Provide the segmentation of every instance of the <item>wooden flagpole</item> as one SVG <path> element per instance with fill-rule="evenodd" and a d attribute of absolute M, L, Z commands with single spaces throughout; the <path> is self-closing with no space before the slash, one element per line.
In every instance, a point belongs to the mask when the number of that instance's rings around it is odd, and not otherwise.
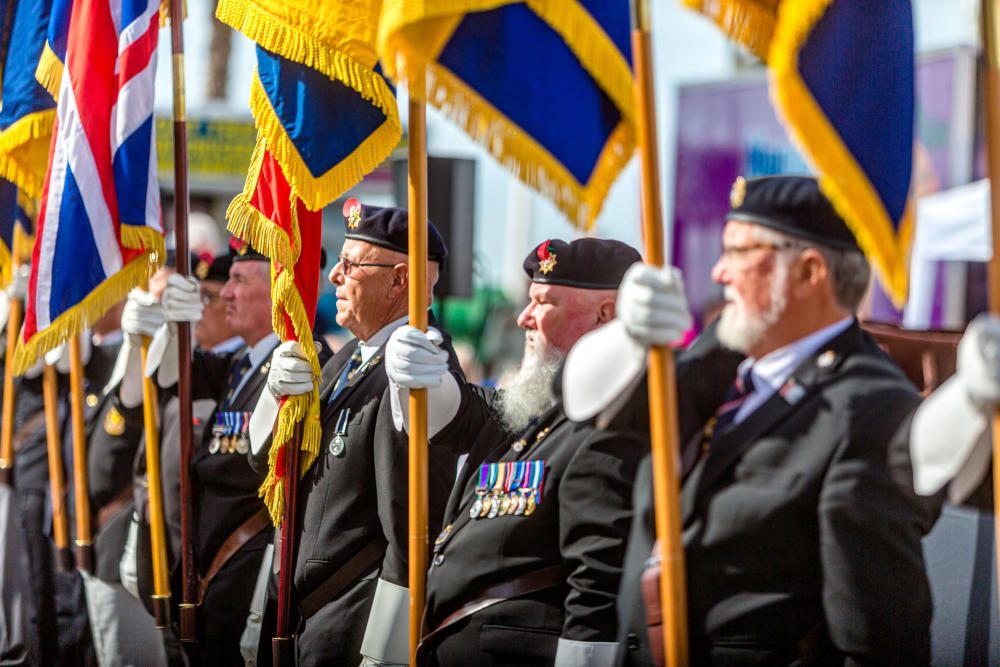
<path fill-rule="evenodd" d="M 301 449 L 303 434 L 303 422 L 299 422 L 295 427 L 291 440 L 285 444 L 285 467 L 284 490 L 285 502 L 278 548 L 278 555 L 280 566 L 278 586 L 277 614 L 275 635 L 272 639 L 272 667 L 292 667 L 295 663 L 291 621 L 291 591 L 295 570 L 297 525 L 297 487 L 300 475 Z"/>
<path fill-rule="evenodd" d="M 1000 215 L 1000 0 L 983 0 L 981 6 L 983 95 L 982 95 L 987 165 L 987 171 L 990 181 L 991 224 L 993 253 L 988 265 L 989 311 L 994 315 L 1000 315 Z M 1000 413 L 994 415 L 992 426 L 993 454 L 993 480 L 1000 480 Z M 997 568 L 1000 573 L 1000 521 L 996 526 L 995 547 L 997 551 Z M 994 510 L 1000 513 L 1000 485 L 994 481 Z"/>
<path fill-rule="evenodd" d="M 47 443 L 47 451 L 50 482 L 53 528 L 53 538 L 57 555 L 57 564 L 61 572 L 70 572 L 73 568 L 73 557 L 69 547 L 68 526 L 65 493 L 65 485 L 58 413 L 58 382 L 56 370 L 53 366 L 44 363 L 43 374 L 43 393 Z"/>
<path fill-rule="evenodd" d="M 408 156 L 408 202 L 409 324 L 423 331 L 427 331 L 427 258 L 428 254 L 427 233 L 427 169 L 426 136 L 425 73 L 421 70 L 411 75 L 409 95 Z M 426 389 L 412 389 L 409 396 L 409 513 L 408 517 L 409 543 L 408 553 L 410 602 L 409 609 L 410 665 L 416 665 L 416 652 L 421 636 L 421 623 L 425 601 L 428 537 L 428 469 L 427 396 Z"/>
<path fill-rule="evenodd" d="M 148 502 L 153 582 L 153 592 L 152 599 L 155 628 L 160 629 L 168 628 L 170 624 L 170 590 L 167 557 L 167 540 L 165 524 L 163 500 L 161 460 L 159 437 L 158 392 L 152 377 L 143 377 L 143 405 L 146 466 L 149 498 Z M 141 343 L 141 365 L 144 370 L 151 340 L 148 336 L 143 336 Z"/>
<path fill-rule="evenodd" d="M 178 346 L 178 381 L 180 436 L 180 493 L 182 581 L 182 600 L 180 606 L 180 640 L 190 644 L 197 641 L 198 582 L 193 541 L 193 493 L 190 468 L 193 435 L 192 431 L 191 332 L 189 323 L 182 322 L 177 324 Z M 180 275 L 190 275 L 188 236 L 188 207 L 186 105 L 184 74 L 183 0 L 170 0 L 173 96 L 173 126 L 175 193 L 175 222 L 174 226 L 177 270 Z"/>
<path fill-rule="evenodd" d="M 8 318 L 4 368 L 2 414 L 0 418 L 0 483 L 13 486 L 13 462 L 14 458 L 13 441 L 15 398 L 13 384 L 14 375 L 13 370 L 15 349 L 20 330 L 23 304 L 21 300 L 11 299 Z M 19 235 L 15 233 L 11 255 L 15 272 L 20 262 Z"/>
<path fill-rule="evenodd" d="M 665 664 L 672 667 L 686 667 L 688 660 L 687 606 L 683 547 L 681 541 L 681 522 L 677 460 L 677 414 L 674 357 L 667 347 L 655 347 L 650 350 L 648 378 L 656 535 L 661 549 L 660 594 L 662 612 Z M 635 76 L 634 90 L 637 121 L 637 143 L 641 166 L 642 212 L 645 258 L 652 265 L 661 266 L 665 263 L 654 100 L 650 10 L 648 0 L 632 0 L 632 47 Z"/>
<path fill-rule="evenodd" d="M 75 544 L 76 562 L 77 568 L 88 573 L 93 571 L 94 560 L 87 466 L 87 445 L 85 427 L 84 402 L 84 372 L 79 334 L 74 334 L 68 341 L 70 364 L 70 411 L 73 440 L 73 472 L 76 532 Z"/>

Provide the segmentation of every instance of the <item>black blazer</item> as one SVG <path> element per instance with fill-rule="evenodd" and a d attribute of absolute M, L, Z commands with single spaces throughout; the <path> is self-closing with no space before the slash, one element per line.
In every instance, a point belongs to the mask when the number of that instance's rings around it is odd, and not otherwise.
<path fill-rule="evenodd" d="M 421 652 L 422 664 L 447 665 L 486 664 L 552 664 L 559 638 L 589 642 L 614 642 L 616 623 L 614 608 L 631 516 L 631 484 L 637 464 L 648 447 L 637 438 L 569 421 L 559 403 L 548 410 L 522 434 L 511 434 L 498 423 L 494 391 L 465 385 L 458 415 L 434 440 L 434 445 L 473 441 L 472 450 L 449 499 L 444 530 L 437 539 L 428 576 L 424 634 L 436 629 L 444 619 L 489 587 L 529 573 L 562 566 L 564 576 L 561 584 L 489 606 L 432 637 Z M 481 463 L 544 460 L 545 472 L 542 501 L 533 514 L 471 519 Z M 525 443 L 519 453 L 512 445 L 523 439 Z"/>
<path fill-rule="evenodd" d="M 379 567 L 380 577 L 400 586 L 408 587 L 408 439 L 393 427 L 387 391 L 388 382 L 383 363 L 384 345 L 331 402 L 334 385 L 359 343 L 355 338 L 342 348 L 323 367 L 323 381 L 320 388 L 322 435 L 320 454 L 300 483 L 298 504 L 300 529 L 295 579 L 296 594 L 302 599 L 329 578 L 359 550 L 372 541 L 382 541 L 387 545 Z M 430 517 L 433 526 L 438 528 L 449 488 L 454 478 L 457 458 L 451 451 L 432 451 L 429 460 Z M 349 413 L 342 453 L 330 452 L 338 419 L 348 409 Z M 445 333 L 445 344 L 453 372 L 462 373 L 448 337 Z"/>
<path fill-rule="evenodd" d="M 692 664 L 752 665 L 789 664 L 809 656 L 817 664 L 928 664 L 931 603 L 920 541 L 936 519 L 936 506 L 914 495 L 908 452 L 908 418 L 920 399 L 905 377 L 855 323 L 798 366 L 791 378 L 797 388 L 775 394 L 745 420 L 717 438 L 708 453 L 682 483 L 682 504 L 691 658 Z M 620 600 L 623 640 L 628 648 L 625 664 L 649 664 L 639 578 L 653 541 L 651 477 L 647 462 L 636 480 L 636 519 Z M 678 395 L 696 391 L 705 374 L 679 372 Z M 725 383 L 710 379 L 717 389 L 734 378 L 730 374 Z"/>

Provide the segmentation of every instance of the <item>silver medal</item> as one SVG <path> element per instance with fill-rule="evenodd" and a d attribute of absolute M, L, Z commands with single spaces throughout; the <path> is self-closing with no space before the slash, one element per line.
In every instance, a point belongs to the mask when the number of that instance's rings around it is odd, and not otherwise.
<path fill-rule="evenodd" d="M 250 442 L 248 436 L 244 433 L 239 436 L 236 443 L 236 449 L 239 454 L 245 454 L 249 453 L 250 449 Z"/>
<path fill-rule="evenodd" d="M 340 457 L 345 450 L 346 444 L 344 439 L 341 434 L 336 434 L 329 445 L 329 451 L 331 455 Z"/>
<path fill-rule="evenodd" d="M 225 433 L 225 428 L 220 425 L 215 425 L 212 430 L 213 436 L 209 446 L 209 451 L 212 455 L 218 453 L 221 448 L 221 436 Z"/>

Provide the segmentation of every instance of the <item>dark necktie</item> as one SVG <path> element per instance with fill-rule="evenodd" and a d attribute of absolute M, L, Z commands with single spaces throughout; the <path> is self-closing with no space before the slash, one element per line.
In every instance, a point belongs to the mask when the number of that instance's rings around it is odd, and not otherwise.
<path fill-rule="evenodd" d="M 754 389 L 750 369 L 745 374 L 736 378 L 727 393 L 715 416 L 716 420 L 713 435 L 713 441 L 716 434 L 720 434 L 730 428 L 739 410 L 749 395 L 753 393 Z"/>
<path fill-rule="evenodd" d="M 736 378 L 728 390 L 712 421 L 708 425 L 700 438 L 683 452 L 681 467 L 682 479 L 686 478 L 693 470 L 698 461 L 702 459 L 718 436 L 730 428 L 741 406 L 754 390 L 750 371 L 748 370 L 745 374 Z"/>
<path fill-rule="evenodd" d="M 246 353 L 235 363 L 231 371 L 231 375 L 223 405 L 223 408 L 228 408 L 235 397 L 241 382 L 244 376 L 251 368 L 251 362 L 249 353 Z"/>
<path fill-rule="evenodd" d="M 328 402 L 334 401 L 339 394 L 347 387 L 354 378 L 358 370 L 362 364 L 362 356 L 360 344 L 352 354 L 348 362 L 342 370 L 330 395 Z"/>

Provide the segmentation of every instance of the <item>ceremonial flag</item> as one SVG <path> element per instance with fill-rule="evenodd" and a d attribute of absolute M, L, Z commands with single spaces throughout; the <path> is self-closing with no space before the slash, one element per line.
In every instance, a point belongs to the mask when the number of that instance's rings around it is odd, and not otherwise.
<path fill-rule="evenodd" d="M 553 201 L 575 225 L 590 229 L 610 187 L 633 153 L 635 120 L 631 63 L 629 3 L 625 0 L 431 0 L 415 3 L 405 0 L 386 0 L 379 32 L 379 52 L 389 77 L 410 82 L 410 95 L 421 96 L 420 86 L 412 85 L 420 74 L 426 75 L 426 101 L 443 111 L 520 179 Z"/>
<path fill-rule="evenodd" d="M 10 180 L 32 197 L 38 197 L 44 181 L 53 122 L 56 114 L 54 99 L 34 77 L 44 47 L 52 0 L 7 0 L 13 7 L 13 20 L 3 70 L 0 112 L 0 176 Z"/>
<path fill-rule="evenodd" d="M 348 190 L 390 155 L 401 135 L 394 93 L 378 69 L 374 44 L 381 0 L 330 2 L 271 0 L 220 0 L 216 16 L 257 43 L 257 71 L 252 85 L 250 105 L 259 133 L 244 192 L 235 199 L 228 209 L 229 229 L 271 259 L 274 328 L 282 340 L 298 340 L 311 361 L 317 379 L 311 394 L 287 398 L 281 405 L 268 472 L 260 492 L 277 526 L 284 510 L 285 450 L 297 424 L 304 421 L 300 471 L 304 475 L 319 453 L 321 434 L 318 382 L 320 368 L 311 337 L 319 280 L 319 255 L 321 244 L 321 208 Z"/>
<path fill-rule="evenodd" d="M 34 203 L 20 192 L 16 185 L 5 179 L 0 178 L 0 288 L 6 287 L 12 279 L 12 270 L 15 263 L 19 264 L 27 260 L 24 256 L 33 244 L 33 221 Z M 16 247 L 22 256 L 16 256 L 14 251 Z"/>
<path fill-rule="evenodd" d="M 685 4 L 712 18 L 729 36 L 769 63 L 773 101 L 791 135 L 818 173 L 821 188 L 850 227 L 898 307 L 906 301 L 908 255 L 914 228 L 914 213 L 910 199 L 914 128 L 914 36 L 911 3 L 907 0 L 685 0 Z"/>
<path fill-rule="evenodd" d="M 72 5 L 67 38 L 65 66 L 60 84 L 58 105 L 33 254 L 24 326 L 15 361 L 15 372 L 24 372 L 40 356 L 90 324 L 147 277 L 150 262 L 162 261 L 164 246 L 157 179 L 153 114 L 154 82 L 159 23 L 159 0 L 75 0 Z"/>
<path fill-rule="evenodd" d="M 70 19 L 73 0 L 51 0 L 52 4 L 44 46 L 35 73 L 35 79 L 50 93 L 54 99 L 58 99 L 58 92 L 65 61 Z"/>

